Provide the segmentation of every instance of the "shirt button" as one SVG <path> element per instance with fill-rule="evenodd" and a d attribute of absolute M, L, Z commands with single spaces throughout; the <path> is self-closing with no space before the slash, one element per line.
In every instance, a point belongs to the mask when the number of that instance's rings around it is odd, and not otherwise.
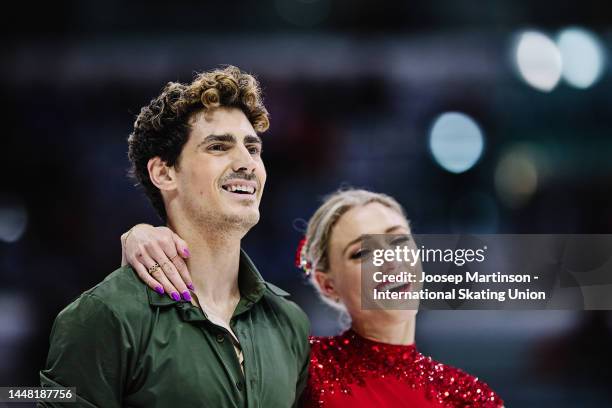
<path fill-rule="evenodd" d="M 237 389 L 240 391 L 242 391 L 244 387 L 243 383 L 241 382 L 243 381 L 237 381 L 236 384 Z"/>
<path fill-rule="evenodd" d="M 223 343 L 224 339 L 224 335 L 222 334 L 218 334 L 216 337 L 217 342 L 222 343 Z"/>

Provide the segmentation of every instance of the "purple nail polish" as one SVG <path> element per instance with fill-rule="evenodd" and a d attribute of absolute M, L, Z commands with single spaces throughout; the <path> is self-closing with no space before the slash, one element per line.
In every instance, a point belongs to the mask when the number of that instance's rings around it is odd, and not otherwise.
<path fill-rule="evenodd" d="M 188 291 L 184 291 L 182 294 L 182 296 L 184 300 L 189 302 L 191 301 L 191 297 Z"/>
<path fill-rule="evenodd" d="M 188 283 L 190 284 L 187 284 L 187 287 L 191 290 L 195 290 L 195 289 L 192 283 Z"/>
<path fill-rule="evenodd" d="M 176 301 L 179 301 L 180 300 L 180 296 L 179 296 L 178 292 L 172 292 L 171 295 L 172 299 Z"/>
<path fill-rule="evenodd" d="M 156 286 L 155 289 L 155 291 L 161 295 L 165 294 L 164 293 L 164 291 L 163 287 L 159 286 Z"/>
<path fill-rule="evenodd" d="M 190 253 L 188 249 L 186 247 L 183 251 L 183 252 L 185 256 L 186 257 L 190 257 Z"/>

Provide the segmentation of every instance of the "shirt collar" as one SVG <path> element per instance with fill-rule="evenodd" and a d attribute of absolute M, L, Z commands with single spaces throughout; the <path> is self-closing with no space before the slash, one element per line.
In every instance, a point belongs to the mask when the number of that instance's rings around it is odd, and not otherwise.
<path fill-rule="evenodd" d="M 241 296 L 241 303 L 248 309 L 262 298 L 267 288 L 276 294 L 282 296 L 290 295 L 289 294 L 274 286 L 265 282 L 261 275 L 247 254 L 241 248 L 240 253 L 239 273 L 238 277 Z M 175 301 L 165 294 L 161 295 L 147 287 L 148 302 L 152 306 L 167 306 L 175 304 L 182 304 L 183 302 L 179 301 Z"/>

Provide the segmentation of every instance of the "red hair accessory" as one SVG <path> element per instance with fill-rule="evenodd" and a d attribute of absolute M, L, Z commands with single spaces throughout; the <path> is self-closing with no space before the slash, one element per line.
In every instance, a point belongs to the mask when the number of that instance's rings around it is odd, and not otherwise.
<path fill-rule="evenodd" d="M 307 240 L 304 236 L 300 241 L 298 245 L 295 257 L 295 266 L 303 270 L 306 276 L 310 276 L 312 266 L 310 262 L 306 260 L 306 246 Z"/>

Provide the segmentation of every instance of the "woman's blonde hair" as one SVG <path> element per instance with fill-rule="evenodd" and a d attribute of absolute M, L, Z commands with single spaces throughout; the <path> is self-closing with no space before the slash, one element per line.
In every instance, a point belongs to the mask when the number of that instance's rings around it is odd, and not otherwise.
<path fill-rule="evenodd" d="M 379 203 L 395 211 L 405 217 L 405 213 L 401 205 L 393 198 L 385 194 L 373 192 L 361 189 L 341 189 L 325 197 L 323 203 L 309 220 L 306 233 L 306 240 L 303 252 L 305 259 L 309 266 L 311 282 L 318 291 L 323 300 L 335 308 L 343 310 L 341 306 L 329 300 L 322 292 L 315 278 L 315 271 L 328 272 L 329 268 L 329 242 L 334 227 L 343 214 L 353 208 L 362 206 L 372 203 Z"/>

